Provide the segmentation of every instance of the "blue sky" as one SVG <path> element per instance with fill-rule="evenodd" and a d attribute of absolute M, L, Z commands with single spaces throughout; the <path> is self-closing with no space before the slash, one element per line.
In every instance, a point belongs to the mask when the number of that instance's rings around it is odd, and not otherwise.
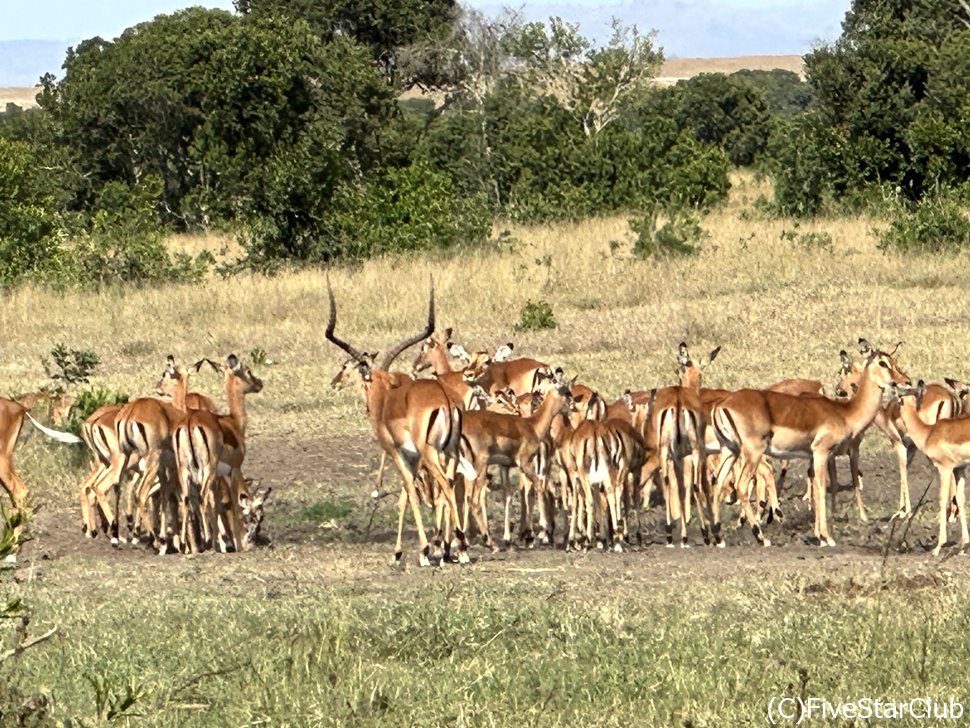
<path fill-rule="evenodd" d="M 520 0 L 507 3 L 514 8 L 524 4 L 527 14 L 540 18 L 555 14 L 582 23 L 584 32 L 594 36 L 601 33 L 612 14 L 648 29 L 658 28 L 660 44 L 668 48 L 668 54 L 689 55 L 710 48 L 709 56 L 724 48 L 741 48 L 743 53 L 805 53 L 816 40 L 833 40 L 838 34 L 840 21 L 851 0 L 654 0 L 649 3 L 627 0 Z M 98 35 L 111 39 L 132 24 L 194 4 L 183 0 L 34 0 L 28 3 L 5 0 L 0 27 L 0 40 L 39 39 L 73 41 Z M 471 0 L 470 5 L 493 11 L 504 3 L 488 0 Z M 205 6 L 232 9 L 232 0 L 198 3 Z"/>

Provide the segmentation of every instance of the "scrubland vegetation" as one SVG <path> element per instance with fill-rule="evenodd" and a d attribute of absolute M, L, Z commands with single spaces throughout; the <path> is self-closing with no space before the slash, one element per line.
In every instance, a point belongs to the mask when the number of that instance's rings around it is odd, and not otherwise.
<path fill-rule="evenodd" d="M 890 345 L 901 339 L 900 365 L 915 378 L 967 377 L 966 265 L 970 226 L 966 213 L 968 29 L 952 10 L 919 3 L 897 17 L 875 3 L 854 2 L 838 42 L 806 56 L 807 82 L 790 73 L 703 75 L 663 90 L 650 85 L 662 56 L 650 37 L 621 25 L 606 48 L 595 48 L 564 23 L 526 24 L 513 15 L 487 19 L 449 3 L 382 2 L 365 19 L 348 2 L 288 3 L 249 0 L 232 13 L 195 8 L 147 22 L 111 42 L 93 38 L 71 51 L 63 78 L 45 78 L 38 110 L 0 113 L 0 271 L 4 393 L 28 391 L 44 381 L 40 361 L 59 342 L 96 352 L 101 361 L 90 384 L 108 395 L 148 393 L 170 351 L 187 360 L 236 352 L 253 362 L 266 387 L 250 401 L 253 473 L 278 489 L 266 522 L 276 546 L 227 559 L 157 557 L 81 542 L 74 504 L 85 457 L 31 438 L 17 453 L 37 506 L 20 566 L 0 574 L 0 602 L 23 600 L 34 636 L 58 627 L 51 639 L 0 663 L 0 723 L 32 725 L 510 725 L 717 725 L 762 723 L 770 696 L 967 698 L 956 672 L 966 659 L 967 574 L 959 559 L 934 561 L 878 521 L 861 545 L 825 558 L 800 544 L 756 552 L 742 540 L 724 552 L 645 550 L 620 556 L 540 552 L 484 558 L 465 570 L 387 571 L 394 505 L 369 499 L 376 454 L 359 400 L 327 386 L 342 358 L 324 339 L 327 275 L 338 297 L 341 332 L 372 351 L 420 328 L 433 273 L 440 321 L 471 349 L 514 340 L 518 351 L 562 366 L 605 394 L 671 382 L 675 342 L 724 350 L 707 374 L 711 384 L 732 388 L 797 376 L 833 381 L 840 351 L 861 336 Z M 889 457 L 880 439 L 868 439 L 869 463 Z M 894 500 L 893 476 L 866 483 Z M 0 656 L 28 633 L 13 622 Z M 220 385 L 200 374 L 198 388 L 216 393 Z M 404 89 L 435 92 L 401 102 Z"/>

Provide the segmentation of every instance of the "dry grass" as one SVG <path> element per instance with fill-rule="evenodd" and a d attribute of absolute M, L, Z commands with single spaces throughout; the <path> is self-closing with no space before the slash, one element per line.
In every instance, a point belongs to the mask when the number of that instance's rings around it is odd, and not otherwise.
<path fill-rule="evenodd" d="M 700 353 L 722 344 L 724 352 L 709 373 L 710 384 L 731 387 L 764 384 L 788 376 L 834 379 L 840 348 L 851 348 L 859 335 L 887 345 L 903 339 L 902 363 L 911 374 L 936 381 L 945 375 L 966 378 L 965 349 L 970 324 L 954 303 L 967 286 L 962 257 L 934 256 L 904 259 L 885 256 L 876 249 L 875 220 L 834 218 L 801 225 L 798 232 L 825 231 L 833 237 L 832 251 L 807 250 L 780 235 L 797 225 L 789 220 L 754 220 L 751 202 L 766 189 L 750 177 L 738 177 L 729 204 L 702 220 L 711 236 L 697 257 L 663 262 L 637 260 L 631 255 L 632 239 L 625 219 L 617 217 L 539 228 L 509 227 L 513 242 L 437 258 L 425 256 L 384 258 L 329 272 L 339 305 L 338 332 L 361 347 L 380 350 L 422 326 L 426 309 L 428 276 L 434 274 L 440 326 L 453 326 L 465 348 L 487 348 L 514 339 L 518 352 L 561 365 L 612 398 L 628 387 L 645 388 L 672 380 L 673 348 L 683 339 Z M 328 384 L 344 355 L 322 337 L 327 315 L 324 271 L 309 270 L 272 276 L 213 277 L 204 285 L 57 295 L 33 287 L 11 292 L 0 314 L 0 325 L 6 333 L 2 378 L 7 392 L 28 390 L 43 379 L 39 361 L 55 341 L 93 349 L 102 356 L 101 383 L 135 393 L 145 392 L 156 379 L 167 352 L 188 359 L 263 349 L 275 363 L 261 371 L 268 387 L 252 401 L 254 430 L 274 437 L 312 432 L 366 432 L 366 422 L 353 395 L 331 392 Z M 560 326 L 555 330 L 513 334 L 522 307 L 529 299 L 549 301 Z M 228 241 L 211 236 L 179 242 L 193 252 L 204 246 L 219 250 Z M 202 390 L 219 389 L 214 376 L 198 380 Z M 398 366 L 410 366 L 405 354 Z"/>
<path fill-rule="evenodd" d="M 658 82 L 674 83 L 679 80 L 703 73 L 718 73 L 731 74 L 741 70 L 759 70 L 768 71 L 776 69 L 788 70 L 804 77 L 804 61 L 801 55 L 755 55 L 749 56 L 710 58 L 681 58 L 675 57 L 666 59 L 658 75 Z"/>

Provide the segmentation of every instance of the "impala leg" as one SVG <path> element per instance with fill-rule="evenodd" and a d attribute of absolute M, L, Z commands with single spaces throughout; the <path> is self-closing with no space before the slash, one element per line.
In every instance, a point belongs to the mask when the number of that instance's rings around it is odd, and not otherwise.
<path fill-rule="evenodd" d="M 893 447 L 896 453 L 898 461 L 900 474 L 900 488 L 899 509 L 893 517 L 909 517 L 912 512 L 911 502 L 908 481 L 908 453 L 906 445 L 900 440 L 893 441 Z"/>
<path fill-rule="evenodd" d="M 509 550 L 512 546 L 511 525 L 511 508 L 513 495 L 511 487 L 511 481 L 508 467 L 500 466 L 499 471 L 504 503 L 504 528 L 503 535 L 504 547 Z"/>
<path fill-rule="evenodd" d="M 737 458 L 734 454 L 727 450 L 722 450 L 718 472 L 716 477 L 712 494 L 712 533 L 715 546 L 723 548 L 725 543 L 721 534 L 721 523 L 720 514 L 721 504 L 727 484 Z"/>
<path fill-rule="evenodd" d="M 863 501 L 863 474 L 860 469 L 859 465 L 860 455 L 858 442 L 852 442 L 849 447 L 848 453 L 850 469 L 859 517 L 862 522 L 868 522 L 868 518 Z"/>
<path fill-rule="evenodd" d="M 742 452 L 740 459 L 743 463 L 740 474 L 735 482 L 743 515 L 750 524 L 756 540 L 763 546 L 770 546 L 771 542 L 763 534 L 760 524 L 754 514 L 751 503 L 752 488 L 751 484 L 754 475 L 760 466 L 765 450 L 750 450 Z"/>
<path fill-rule="evenodd" d="M 967 481 L 966 477 L 967 473 L 966 468 L 960 468 L 959 476 L 957 474 L 957 507 L 960 517 L 960 548 L 961 550 L 970 543 L 970 534 L 967 533 L 967 511 L 966 507 L 967 494 L 966 489 Z"/>
<path fill-rule="evenodd" d="M 840 486 L 837 475 L 836 459 L 835 456 L 830 456 L 827 465 L 826 470 L 829 483 L 827 490 L 830 504 L 829 509 L 832 513 L 834 517 L 836 513 L 836 496 Z"/>
<path fill-rule="evenodd" d="M 934 556 L 938 556 L 946 542 L 947 538 L 947 509 L 950 499 L 951 486 L 953 479 L 953 468 L 950 466 L 942 466 L 938 466 L 939 480 L 939 523 L 938 542 L 936 547 L 933 552 Z"/>
<path fill-rule="evenodd" d="M 815 520 L 816 524 L 816 534 L 819 539 L 821 546 L 835 546 L 835 542 L 830 535 L 827 522 L 826 493 L 828 485 L 827 480 L 827 467 L 830 451 L 820 447 L 813 450 L 813 468 L 815 475 L 814 497 L 816 506 Z"/>
<path fill-rule="evenodd" d="M 397 538 L 395 549 L 395 561 L 400 561 L 403 551 L 403 529 L 405 513 L 407 509 L 408 498 L 406 488 L 402 485 L 398 500 L 398 508 L 399 516 Z"/>

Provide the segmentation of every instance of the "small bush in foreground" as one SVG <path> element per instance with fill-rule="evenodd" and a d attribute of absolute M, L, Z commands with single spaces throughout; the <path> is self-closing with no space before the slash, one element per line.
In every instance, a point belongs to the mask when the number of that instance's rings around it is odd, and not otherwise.
<path fill-rule="evenodd" d="M 95 387 L 90 389 L 79 392 L 64 421 L 63 426 L 66 430 L 75 434 L 80 434 L 81 425 L 91 414 L 101 407 L 107 405 L 124 404 L 129 401 L 129 395 L 106 388 Z"/>

